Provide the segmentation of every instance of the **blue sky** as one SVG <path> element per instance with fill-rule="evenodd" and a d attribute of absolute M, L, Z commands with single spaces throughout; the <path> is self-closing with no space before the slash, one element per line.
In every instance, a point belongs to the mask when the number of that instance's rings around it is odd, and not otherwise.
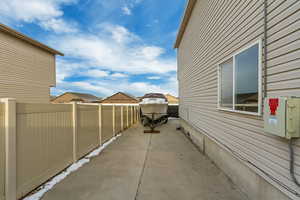
<path fill-rule="evenodd" d="M 186 0 L 25 0 L 0 0 L 0 21 L 5 24 L 64 53 L 64 57 L 57 56 L 57 86 L 51 89 L 52 95 L 57 95 L 67 91 L 73 91 L 90 93 L 104 97 L 119 91 L 127 92 L 137 96 L 150 92 L 159 92 L 177 95 L 176 58 L 176 52 L 173 46 L 180 20 L 184 10 Z"/>

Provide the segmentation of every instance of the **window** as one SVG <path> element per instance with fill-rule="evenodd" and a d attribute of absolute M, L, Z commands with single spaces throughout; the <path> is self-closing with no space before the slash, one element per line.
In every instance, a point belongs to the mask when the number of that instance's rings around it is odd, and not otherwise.
<path fill-rule="evenodd" d="M 261 68 L 260 64 L 261 46 L 260 42 L 256 42 L 255 44 L 237 53 L 230 58 L 220 64 L 219 65 L 219 83 L 218 88 L 219 92 L 218 97 L 219 100 L 218 105 L 219 109 L 232 111 L 259 115 L 261 111 Z"/>

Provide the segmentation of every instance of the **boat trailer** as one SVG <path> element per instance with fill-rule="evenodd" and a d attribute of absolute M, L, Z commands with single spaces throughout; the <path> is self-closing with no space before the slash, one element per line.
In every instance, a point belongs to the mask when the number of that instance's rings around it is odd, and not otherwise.
<path fill-rule="evenodd" d="M 163 113 L 147 113 L 147 115 L 141 115 L 141 123 L 142 123 L 144 127 L 148 127 L 151 129 L 149 130 L 144 130 L 144 133 L 160 133 L 160 131 L 154 129 L 157 127 L 168 122 L 168 115 L 164 115 L 159 118 L 155 119 L 155 115 L 160 115 Z M 147 116 L 149 116 L 150 114 L 151 118 Z"/>

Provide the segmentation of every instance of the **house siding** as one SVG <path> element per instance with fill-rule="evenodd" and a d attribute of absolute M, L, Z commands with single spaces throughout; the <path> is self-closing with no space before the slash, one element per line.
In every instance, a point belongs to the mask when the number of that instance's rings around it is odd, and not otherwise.
<path fill-rule="evenodd" d="M 49 101 L 50 86 L 55 86 L 55 55 L 30 44 L 22 40 L 0 31 L 0 67 L 1 71 L 0 78 L 0 98 L 4 98 L 8 97 L 12 98 L 16 98 L 18 102 L 45 103 Z"/>
<path fill-rule="evenodd" d="M 290 197 L 296 199 L 300 189 L 293 182 L 289 173 L 289 157 L 288 142 L 283 139 L 266 134 L 263 130 L 263 120 L 261 116 L 254 116 L 222 111 L 217 110 L 218 96 L 218 85 L 217 64 L 241 49 L 258 40 L 264 41 L 264 0 L 247 0 L 243 1 L 235 0 L 230 1 L 208 0 L 198 0 L 195 6 L 178 49 L 178 77 L 179 83 L 180 117 L 196 128 L 202 130 L 209 137 L 228 150 L 236 153 L 253 170 L 264 178 L 278 189 Z M 300 96 L 300 0 L 280 1 L 268 0 L 267 29 L 267 96 Z M 297 178 L 300 179 L 300 140 L 295 145 L 295 170 Z"/>

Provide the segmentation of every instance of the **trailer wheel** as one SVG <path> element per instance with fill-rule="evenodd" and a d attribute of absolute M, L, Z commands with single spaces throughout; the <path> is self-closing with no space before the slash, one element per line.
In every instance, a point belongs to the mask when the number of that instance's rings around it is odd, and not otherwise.
<path fill-rule="evenodd" d="M 149 122 L 148 118 L 144 117 L 141 119 L 141 121 L 143 126 L 147 126 L 149 123 Z"/>
<path fill-rule="evenodd" d="M 164 124 L 167 124 L 168 120 L 168 118 L 166 118 L 164 122 Z"/>

